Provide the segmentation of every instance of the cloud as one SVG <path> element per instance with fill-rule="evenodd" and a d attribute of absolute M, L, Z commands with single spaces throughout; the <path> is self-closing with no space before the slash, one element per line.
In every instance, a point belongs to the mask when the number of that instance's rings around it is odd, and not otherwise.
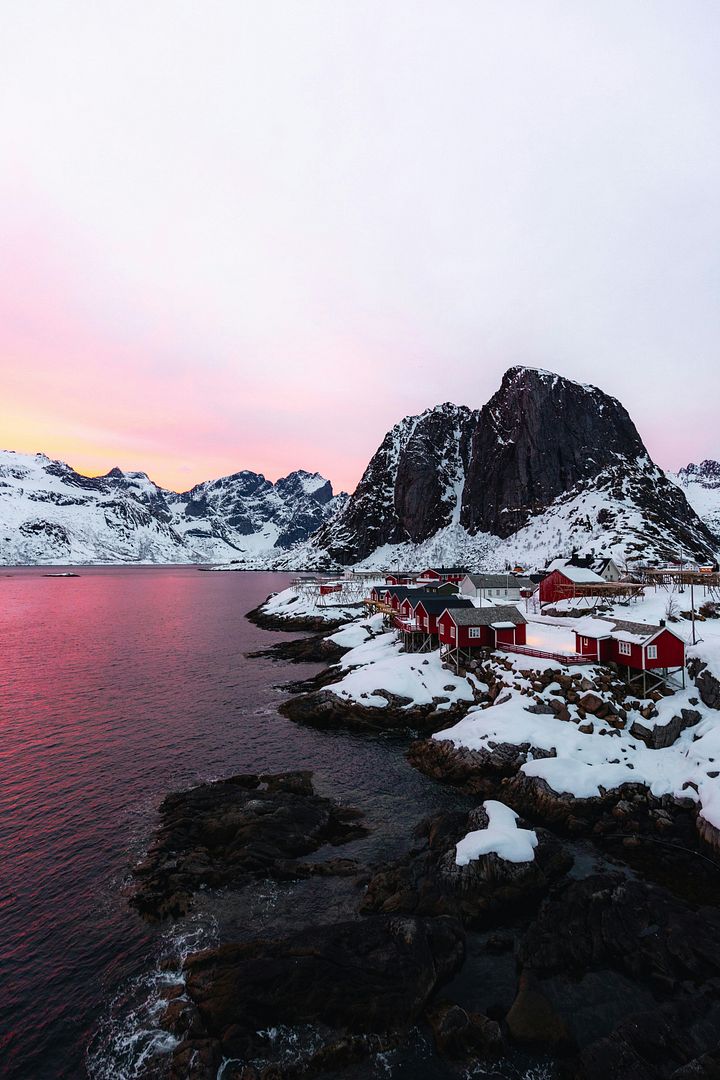
<path fill-rule="evenodd" d="M 720 14 L 710 5 L 594 3 L 402 2 L 215 3 L 207 10 L 174 1 L 60 5 L 36 0 L 8 12 L 0 44 L 2 169 L 0 359 L 2 441 L 74 458 L 73 464 L 155 469 L 160 482 L 178 484 L 249 466 L 276 476 L 298 466 L 320 469 L 343 486 L 352 486 L 387 428 L 401 416 L 447 399 L 478 406 L 490 397 L 507 365 L 526 361 L 599 385 L 623 400 L 662 465 L 720 453 L 714 405 L 718 398 L 718 252 L 720 244 L 717 48 Z"/>

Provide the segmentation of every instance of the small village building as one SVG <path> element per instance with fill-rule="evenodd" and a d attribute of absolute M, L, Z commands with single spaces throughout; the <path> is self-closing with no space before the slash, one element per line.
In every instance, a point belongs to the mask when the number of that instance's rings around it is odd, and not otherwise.
<path fill-rule="evenodd" d="M 553 604 L 563 600 L 571 599 L 575 591 L 573 586 L 577 585 L 584 586 L 592 584 L 605 585 L 604 579 L 593 570 L 574 566 L 567 563 L 560 567 L 553 568 L 542 580 L 537 587 L 537 592 L 541 604 Z"/>
<path fill-rule="evenodd" d="M 460 589 L 457 583 L 448 581 L 440 583 L 426 583 L 421 586 L 423 592 L 431 595 L 442 596 L 451 596 L 458 595 Z"/>
<path fill-rule="evenodd" d="M 570 559 L 560 558 L 553 560 L 547 567 L 548 574 L 556 569 L 562 569 L 566 567 L 574 567 L 593 571 L 605 581 L 611 583 L 619 581 L 624 577 L 623 572 L 612 557 L 597 557 L 592 555 L 580 556 L 574 553 Z"/>
<path fill-rule="evenodd" d="M 371 589 L 370 596 L 371 599 L 396 607 L 394 602 L 398 597 L 401 602 L 409 593 L 415 591 L 413 587 L 407 586 L 376 585 Z"/>
<path fill-rule="evenodd" d="M 395 585 L 407 585 L 414 584 L 417 575 L 413 573 L 396 571 L 397 572 L 388 572 L 385 577 L 386 584 Z"/>
<path fill-rule="evenodd" d="M 439 643 L 444 654 L 458 667 L 463 660 L 471 659 L 478 649 L 525 645 L 526 638 L 526 618 L 515 606 L 503 609 L 495 607 L 447 609 L 437 619 Z"/>
<path fill-rule="evenodd" d="M 523 595 L 532 595 L 535 585 L 529 577 L 520 576 L 509 573 L 503 574 L 486 574 L 469 574 L 464 577 L 459 586 L 460 594 L 483 599 L 487 599 L 514 603 L 520 600 Z"/>
<path fill-rule="evenodd" d="M 621 669 L 626 668 L 628 682 L 642 680 L 644 693 L 664 682 L 675 681 L 679 675 L 684 687 L 685 651 L 685 641 L 680 635 L 663 623 L 656 625 L 600 617 L 577 620 L 575 624 L 576 646 L 577 652 L 600 662 L 614 662 Z"/>
<path fill-rule="evenodd" d="M 426 651 L 437 646 L 438 625 L 438 617 L 447 609 L 472 608 L 471 599 L 457 596 L 437 596 L 421 592 L 417 596 L 408 595 L 401 603 L 399 617 L 395 621 L 395 625 L 406 635 L 419 635 L 408 640 L 406 636 L 405 646 L 408 651 Z"/>
<path fill-rule="evenodd" d="M 425 584 L 433 582 L 443 583 L 444 582 L 451 582 L 459 584 L 466 575 L 468 570 L 464 567 L 433 567 L 424 569 L 416 578 L 418 584 Z"/>

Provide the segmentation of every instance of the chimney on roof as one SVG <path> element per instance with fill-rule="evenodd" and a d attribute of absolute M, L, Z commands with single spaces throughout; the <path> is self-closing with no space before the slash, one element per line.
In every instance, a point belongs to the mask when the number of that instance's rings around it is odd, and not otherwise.
<path fill-rule="evenodd" d="M 665 619 L 661 619 L 659 623 L 660 627 L 665 627 L 666 625 L 666 621 Z"/>

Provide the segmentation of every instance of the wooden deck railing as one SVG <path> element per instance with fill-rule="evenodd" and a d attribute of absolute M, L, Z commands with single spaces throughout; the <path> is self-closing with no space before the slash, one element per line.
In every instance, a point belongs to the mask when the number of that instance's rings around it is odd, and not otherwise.
<path fill-rule="evenodd" d="M 561 653 L 542 649 L 538 647 L 505 643 L 498 643 L 495 647 L 499 650 L 541 658 L 556 660 L 563 664 L 586 664 L 595 662 L 592 657 L 583 656 L 576 653 Z"/>

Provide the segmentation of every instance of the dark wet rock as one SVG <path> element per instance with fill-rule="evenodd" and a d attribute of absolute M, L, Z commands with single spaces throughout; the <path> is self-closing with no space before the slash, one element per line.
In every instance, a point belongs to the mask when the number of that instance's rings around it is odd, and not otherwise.
<path fill-rule="evenodd" d="M 268 1059 L 272 1052 L 267 1030 L 285 1026 L 316 1025 L 334 1065 L 340 1064 L 338 1042 L 350 1056 L 370 1052 L 374 1043 L 357 1037 L 405 1031 L 418 1020 L 435 991 L 458 971 L 464 959 L 464 936 L 460 925 L 453 919 L 375 918 L 311 928 L 289 938 L 226 945 L 189 956 L 184 965 L 186 992 L 203 1031 L 200 1036 L 184 1040 L 171 1055 L 170 1075 L 179 1078 L 177 1059 L 186 1064 L 192 1047 L 212 1045 L 223 1055 L 245 1062 Z M 300 1075 L 280 1068 L 276 1076 Z M 197 1076 L 215 1076 L 212 1070 Z"/>
<path fill-rule="evenodd" d="M 273 615 L 266 612 L 263 604 L 258 607 L 246 613 L 246 618 L 255 625 L 262 629 L 292 632 L 303 631 L 319 634 L 330 633 L 344 625 L 353 617 L 353 613 L 360 614 L 360 607 L 343 609 L 336 619 L 329 619 L 318 616 L 309 616 Z"/>
<path fill-rule="evenodd" d="M 187 911 L 198 889 L 241 884 L 255 878 L 295 879 L 315 873 L 350 873 L 347 859 L 322 863 L 320 868 L 299 860 L 326 844 L 338 845 L 365 833 L 359 811 L 342 807 L 314 793 L 310 772 L 293 772 L 281 774 L 241 775 L 168 795 L 160 807 L 161 826 L 146 858 L 136 871 L 137 884 L 130 901 L 142 915 L 152 918 L 177 917 Z"/>
<path fill-rule="evenodd" d="M 720 1001 L 716 993 L 690 997 L 680 1002 L 662 1004 L 654 1010 L 632 1015 L 607 1036 L 592 1043 L 582 1051 L 570 1072 L 572 1080 L 699 1080 L 718 1080 L 720 1074 Z"/>
<path fill-rule="evenodd" d="M 705 1055 L 704 1067 L 710 1067 L 717 1044 L 720 1013 L 720 912 L 716 908 L 691 906 L 657 886 L 624 875 L 604 873 L 562 883 L 543 904 L 535 921 L 525 930 L 517 955 L 520 972 L 517 996 L 505 1019 L 510 1037 L 517 1042 L 542 1044 L 566 1051 L 574 1043 L 578 1056 L 563 1073 L 574 1080 L 667 1080 L 693 1077 L 697 1061 Z M 676 1078 L 676 1069 L 686 1069 Z"/>
<path fill-rule="evenodd" d="M 432 1032 L 435 1044 L 439 1053 L 454 1060 L 472 1060 L 485 1056 L 499 1054 L 502 1050 L 502 1035 L 499 1023 L 480 1013 L 469 1013 L 455 1002 L 441 1001 L 433 1004 L 427 1011 L 427 1019 Z"/>
<path fill-rule="evenodd" d="M 538 830 L 538 843 L 533 861 L 522 863 L 510 863 L 493 854 L 482 856 L 461 867 L 456 862 L 456 845 L 468 832 L 488 827 L 488 815 L 482 806 L 467 813 L 450 813 L 427 819 L 416 829 L 414 846 L 406 856 L 376 870 L 369 882 L 361 910 L 388 913 L 399 912 L 424 916 L 451 915 L 460 919 L 467 925 L 486 924 L 513 911 L 534 906 L 547 892 L 552 882 L 562 877 L 572 865 L 572 859 L 557 840 L 544 830 Z"/>
<path fill-rule="evenodd" d="M 520 946 L 519 961 L 524 970 L 543 977 L 563 973 L 578 977 L 591 968 L 607 967 L 624 973 L 661 995 L 667 995 L 689 986 L 699 987 L 710 980 L 720 981 L 720 910 L 709 908 L 695 910 L 675 898 L 665 889 L 619 875 L 601 874 L 571 882 L 543 904 L 537 919 L 528 930 Z"/>
<path fill-rule="evenodd" d="M 289 661 L 293 663 L 319 663 L 336 664 L 348 650 L 336 644 L 320 634 L 313 634 L 303 638 L 279 641 L 274 643 L 266 648 L 247 654 L 248 658 L 269 658 L 275 660 Z"/>
<path fill-rule="evenodd" d="M 408 758 L 411 764 L 430 777 L 443 783 L 451 784 L 466 793 L 486 797 L 498 796 L 504 778 L 513 777 L 527 757 L 526 749 L 510 744 L 495 747 L 491 750 L 473 750 L 463 747 L 456 747 L 448 740 L 421 739 L 413 742 L 408 750 Z"/>
<path fill-rule="evenodd" d="M 572 1041 L 567 1025 L 540 987 L 539 983 L 524 973 L 520 979 L 517 995 L 510 1010 L 505 1018 L 509 1034 L 513 1041 L 524 1044 L 539 1045 L 550 1047 L 561 1047 L 570 1045 Z"/>
<path fill-rule="evenodd" d="M 438 700 L 426 705 L 413 705 L 411 699 L 392 694 L 380 688 L 372 693 L 384 697 L 388 703 L 385 707 L 364 706 L 357 701 L 352 701 L 339 697 L 329 687 L 297 696 L 281 703 L 278 711 L 293 721 L 324 730 L 344 728 L 368 732 L 435 732 L 450 726 L 463 717 L 473 702 L 459 702 L 447 708 L 441 708 L 442 701 Z"/>

